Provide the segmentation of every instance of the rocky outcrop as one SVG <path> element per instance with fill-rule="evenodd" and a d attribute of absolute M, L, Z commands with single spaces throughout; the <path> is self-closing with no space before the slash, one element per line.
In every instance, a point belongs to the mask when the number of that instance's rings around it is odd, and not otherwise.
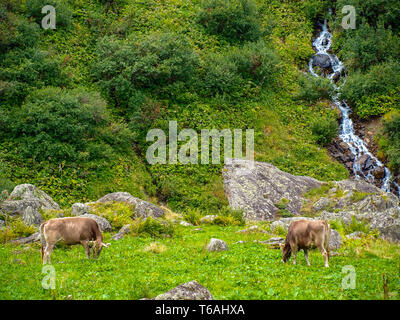
<path fill-rule="evenodd" d="M 324 54 L 318 53 L 319 54 L 315 54 L 312 59 L 312 65 L 315 66 L 319 66 L 320 68 L 327 69 L 332 67 L 330 58 L 328 54 Z"/>
<path fill-rule="evenodd" d="M 114 193 L 108 194 L 96 201 L 101 203 L 113 201 L 118 202 L 122 202 L 130 204 L 135 206 L 135 215 L 138 217 L 146 217 L 150 216 L 154 218 L 160 217 L 164 215 L 164 210 L 151 203 L 132 196 L 132 195 L 127 192 L 116 192 Z"/>
<path fill-rule="evenodd" d="M 99 226 L 100 230 L 104 232 L 112 231 L 112 227 L 110 223 L 106 218 L 102 217 L 92 214 L 85 214 L 80 216 L 85 217 L 91 218 L 95 220 Z"/>
<path fill-rule="evenodd" d="M 347 210 L 336 212 L 329 212 L 325 211 L 321 214 L 321 218 L 329 220 L 334 220 L 341 221 L 348 225 L 351 223 L 354 218 L 359 222 L 363 222 L 369 225 L 370 228 L 379 230 L 381 237 L 386 240 L 394 242 L 400 242 L 400 207 L 392 208 L 382 211 L 371 211 L 359 212 L 355 211 Z"/>
<path fill-rule="evenodd" d="M 59 206 L 51 197 L 41 190 L 31 184 L 22 184 L 15 187 L 13 191 L 10 195 L 7 200 L 3 201 L 0 205 L 0 209 L 6 213 L 13 215 L 23 215 L 28 207 L 30 207 L 34 210 L 60 210 Z"/>
<path fill-rule="evenodd" d="M 195 281 L 191 281 L 186 283 L 182 284 L 167 292 L 159 295 L 151 300 L 215 300 L 209 290 Z"/>
<path fill-rule="evenodd" d="M 71 210 L 71 214 L 74 216 L 78 216 L 86 214 L 88 214 L 91 212 L 91 208 L 89 204 L 85 203 L 75 203 L 74 205 L 73 203 Z"/>
<path fill-rule="evenodd" d="M 272 220 L 279 209 L 274 205 L 283 200 L 287 201 L 286 209 L 293 214 L 299 214 L 304 199 L 302 195 L 310 189 L 320 187 L 323 183 L 310 177 L 300 176 L 295 176 L 280 170 L 271 164 L 239 159 L 234 159 L 225 165 L 223 170 L 224 186 L 225 193 L 230 205 L 234 209 L 243 209 L 245 220 Z"/>
<path fill-rule="evenodd" d="M 227 244 L 223 241 L 219 239 L 211 238 L 211 239 L 207 247 L 207 250 L 211 252 L 218 251 L 223 251 L 228 250 L 228 248 Z"/>
<path fill-rule="evenodd" d="M 31 225 L 36 226 L 40 226 L 41 223 L 45 221 L 44 220 L 41 214 L 35 209 L 34 209 L 30 206 L 26 208 L 24 213 L 22 217 L 22 221 L 27 225 L 29 226 Z"/>

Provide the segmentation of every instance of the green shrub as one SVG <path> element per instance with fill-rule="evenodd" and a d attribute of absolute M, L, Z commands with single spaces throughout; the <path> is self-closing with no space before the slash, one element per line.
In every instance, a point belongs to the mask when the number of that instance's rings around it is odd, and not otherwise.
<path fill-rule="evenodd" d="M 26 50 L 13 50 L 4 55 L 0 61 L 0 101 L 6 105 L 17 105 L 21 104 L 28 94 L 35 88 L 40 88 L 51 85 L 51 86 L 66 85 L 65 75 L 61 71 L 59 62 L 47 52 L 34 49 L 28 49 Z"/>
<path fill-rule="evenodd" d="M 25 9 L 26 14 L 28 18 L 33 17 L 36 22 L 40 25 L 45 14 L 41 13 L 42 8 L 47 5 L 51 5 L 55 8 L 56 14 L 56 29 L 60 27 L 65 27 L 63 28 L 69 27 L 72 23 L 72 12 L 68 5 L 68 1 L 56 0 L 26 0 Z"/>
<path fill-rule="evenodd" d="M 315 77 L 309 74 L 305 75 L 302 74 L 298 79 L 298 83 L 300 84 L 299 92 L 295 96 L 296 99 L 299 99 L 310 103 L 314 103 L 321 99 L 331 99 L 332 94 L 334 93 L 334 89 L 330 80 L 322 77 Z"/>
<path fill-rule="evenodd" d="M 357 115 L 362 119 L 368 118 L 368 117 L 381 115 L 396 109 L 400 110 L 400 86 L 395 89 L 391 89 L 388 93 L 383 95 L 379 94 L 363 96 L 359 102 L 356 107 Z"/>
<path fill-rule="evenodd" d="M 195 208 L 193 210 L 192 208 L 188 208 L 183 214 L 183 216 L 184 220 L 194 225 L 198 225 L 200 224 L 200 220 L 202 216 L 201 211 Z"/>
<path fill-rule="evenodd" d="M 9 215 L 6 219 L 4 216 L 0 215 L 1 219 L 6 222 L 6 226 L 4 228 L 0 228 L 0 243 L 5 243 L 8 241 L 19 238 L 23 237 L 27 237 L 35 232 L 35 227 L 33 226 L 28 226 L 24 224 L 20 216 L 14 217 L 10 217 Z"/>
<path fill-rule="evenodd" d="M 202 8 L 198 15 L 198 21 L 210 34 L 221 35 L 228 40 L 251 41 L 257 40 L 262 34 L 258 14 L 258 9 L 255 0 L 232 0 L 228 1 L 222 0 L 207 0 L 202 3 Z"/>
<path fill-rule="evenodd" d="M 336 120 L 334 119 L 318 119 L 320 120 L 315 120 L 311 125 L 311 129 L 314 136 L 318 144 L 325 146 L 332 142 L 333 138 L 337 136 L 338 132 L 338 124 Z"/>
<path fill-rule="evenodd" d="M 27 157 L 42 161 L 58 162 L 63 161 L 86 161 L 94 159 L 114 159 L 117 154 L 130 149 L 131 136 L 128 130 L 123 124 L 113 123 L 106 108 L 106 104 L 97 93 L 76 89 L 70 91 L 48 87 L 30 95 L 20 109 L 11 116 L 12 122 L 11 135 L 19 147 L 19 152 Z"/>
<path fill-rule="evenodd" d="M 134 235 L 139 236 L 161 237 L 168 236 L 173 236 L 175 232 L 174 225 L 166 221 L 162 220 L 155 219 L 151 217 L 148 217 L 144 220 L 140 218 L 135 220 L 132 225 L 131 230 Z"/>
<path fill-rule="evenodd" d="M 384 118 L 383 123 L 384 133 L 387 138 L 385 145 L 384 151 L 387 156 L 389 160 L 389 165 L 396 173 L 400 171 L 400 112 L 396 111 L 387 114 Z"/>
<path fill-rule="evenodd" d="M 125 225 L 132 223 L 132 218 L 135 214 L 135 209 L 134 205 L 129 204 L 121 202 L 106 202 L 104 203 L 95 203 L 90 205 L 91 209 L 92 207 L 91 213 L 92 213 L 105 218 L 109 221 L 112 226 L 114 230 L 118 230 Z"/>
<path fill-rule="evenodd" d="M 126 107 L 137 89 L 152 89 L 166 87 L 170 86 L 177 82 L 181 82 L 189 84 L 195 73 L 198 62 L 198 58 L 187 39 L 181 35 L 170 33 L 153 33 L 143 37 L 133 38 L 124 42 L 111 38 L 106 37 L 100 41 L 97 49 L 99 56 L 93 67 L 93 72 L 100 85 L 108 96 L 110 100 L 114 102 L 117 107 L 120 106 Z"/>

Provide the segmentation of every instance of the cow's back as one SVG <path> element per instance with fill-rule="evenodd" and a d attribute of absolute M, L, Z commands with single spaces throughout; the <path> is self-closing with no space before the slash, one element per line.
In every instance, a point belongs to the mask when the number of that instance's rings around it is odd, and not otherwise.
<path fill-rule="evenodd" d="M 84 217 L 68 217 L 64 218 L 58 218 L 52 219 L 46 222 L 44 226 L 44 232 L 47 234 L 57 234 L 57 236 L 63 240 L 68 244 L 75 244 L 79 243 L 84 240 L 95 240 L 101 235 L 100 230 L 96 221 L 90 218 Z"/>
<path fill-rule="evenodd" d="M 318 220 L 316 221 L 310 220 L 298 220 L 292 222 L 290 226 L 288 231 L 288 235 L 289 241 L 294 243 L 300 248 L 307 248 L 311 246 L 315 246 L 315 243 L 320 235 L 324 233 L 325 226 L 322 221 Z"/>

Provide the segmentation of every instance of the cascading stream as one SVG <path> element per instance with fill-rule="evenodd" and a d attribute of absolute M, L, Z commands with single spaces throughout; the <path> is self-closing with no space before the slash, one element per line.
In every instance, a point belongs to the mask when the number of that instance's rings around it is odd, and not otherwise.
<path fill-rule="evenodd" d="M 326 18 L 323 24 L 319 24 L 322 30 L 313 43 L 316 53 L 309 63 L 309 72 L 316 77 L 321 77 L 314 70 L 316 56 L 320 60 L 320 64 L 328 65 L 333 71 L 325 75 L 326 78 L 330 79 L 335 89 L 335 93 L 332 99 L 334 103 L 340 110 L 342 115 L 342 119 L 340 129 L 339 138 L 348 145 L 350 150 L 354 157 L 353 168 L 353 172 L 356 179 L 364 179 L 371 183 L 376 182 L 376 178 L 372 173 L 377 167 L 384 168 L 385 175 L 381 182 L 381 189 L 389 193 L 391 188 L 391 182 L 398 189 L 400 198 L 400 187 L 395 183 L 390 181 L 392 176 L 390 170 L 383 165 L 368 149 L 367 144 L 358 136 L 355 133 L 353 122 L 350 117 L 352 111 L 345 101 L 340 99 L 340 87 L 335 84 L 334 79 L 339 77 L 343 74 L 344 68 L 342 62 L 333 54 L 328 52 L 331 47 L 331 40 L 332 34 L 328 31 Z M 368 161 L 367 168 L 361 168 L 360 162 L 361 156 Z"/>

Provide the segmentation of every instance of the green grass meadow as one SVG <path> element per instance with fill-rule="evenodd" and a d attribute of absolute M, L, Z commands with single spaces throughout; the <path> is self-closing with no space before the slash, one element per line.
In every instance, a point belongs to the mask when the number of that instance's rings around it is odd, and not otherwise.
<path fill-rule="evenodd" d="M 118 241 L 111 240 L 111 234 L 105 233 L 105 241 L 111 242 L 111 246 L 102 250 L 99 260 L 87 260 L 82 246 L 72 246 L 58 245 L 51 256 L 56 275 L 56 288 L 45 290 L 42 286 L 43 277 L 39 243 L 21 246 L 9 244 L 0 246 L 0 299 L 137 299 L 154 297 L 188 281 L 195 280 L 210 290 L 215 299 L 260 299 L 264 300 L 277 299 L 316 299 L 320 300 L 339 299 L 399 299 L 400 285 L 400 251 L 398 246 L 379 239 L 368 237 L 362 240 L 346 240 L 336 256 L 331 257 L 330 268 L 324 268 L 322 255 L 315 250 L 310 253 L 310 268 L 306 264 L 303 252 L 298 253 L 297 265 L 292 265 L 292 259 L 286 264 L 281 263 L 281 250 L 268 248 L 264 245 L 253 240 L 267 240 L 271 235 L 264 233 L 235 233 L 244 226 L 201 225 L 202 231 L 195 231 L 196 227 L 177 226 L 175 234 L 169 238 L 135 237 L 128 235 Z M 342 289 L 343 278 L 349 273 L 342 273 L 342 268 L 349 265 L 354 266 L 356 274 L 356 289 Z M 229 250 L 221 252 L 207 252 L 206 247 L 212 236 L 228 242 Z M 386 295 L 383 288 L 383 273 L 388 278 Z M 242 240 L 246 243 L 235 243 Z"/>

